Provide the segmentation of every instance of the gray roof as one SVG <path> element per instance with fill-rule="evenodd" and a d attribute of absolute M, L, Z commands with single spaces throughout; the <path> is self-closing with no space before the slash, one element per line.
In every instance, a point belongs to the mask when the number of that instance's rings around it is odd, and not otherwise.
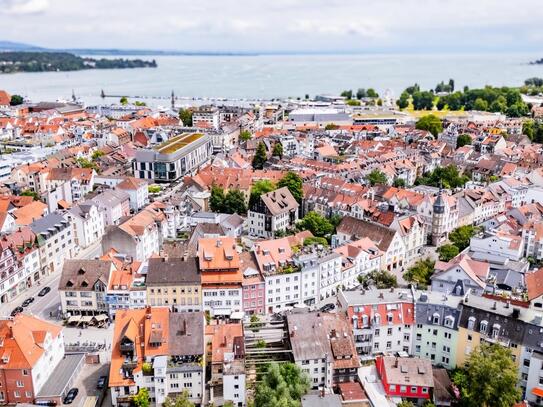
<path fill-rule="evenodd" d="M 193 284 L 201 284 L 201 276 L 198 272 L 197 260 L 194 256 L 185 260 L 178 258 L 172 258 L 167 260 L 163 258 L 153 258 L 149 259 L 148 268 L 148 272 L 146 282 L 147 286 L 164 285 Z"/>
<path fill-rule="evenodd" d="M 66 354 L 57 366 L 41 389 L 37 396 L 39 397 L 58 396 L 62 396 L 72 381 L 70 380 L 72 376 L 77 375 L 79 371 L 78 367 L 85 355 L 81 353 L 79 354 Z"/>
<path fill-rule="evenodd" d="M 270 212 L 274 216 L 295 210 L 300 206 L 287 187 L 283 187 L 278 189 L 261 195 L 261 200 L 266 206 Z"/>
<path fill-rule="evenodd" d="M 34 221 L 30 225 L 31 230 L 36 234 L 46 234 L 50 233 L 54 230 L 61 230 L 65 228 L 65 226 L 69 224 L 69 222 L 61 213 L 57 212 L 52 212 L 52 213 Z"/>
<path fill-rule="evenodd" d="M 309 394 L 302 397 L 302 407 L 341 407 L 342 405 L 340 396 L 336 394 L 327 394 L 323 397 L 316 395 Z"/>
<path fill-rule="evenodd" d="M 99 194 L 91 200 L 96 203 L 100 206 L 107 207 L 112 207 L 117 205 L 125 201 L 129 200 L 130 196 L 128 193 L 123 190 L 107 190 Z"/>
<path fill-rule="evenodd" d="M 369 290 L 357 290 L 341 291 L 340 296 L 340 302 L 344 302 L 348 305 L 370 304 L 383 303 L 396 303 L 400 302 L 413 303 L 413 297 L 411 291 L 408 289 L 371 289 Z"/>
<path fill-rule="evenodd" d="M 169 313 L 169 354 L 173 356 L 194 355 L 204 355 L 204 314 L 201 312 L 184 312 L 180 313 Z"/>

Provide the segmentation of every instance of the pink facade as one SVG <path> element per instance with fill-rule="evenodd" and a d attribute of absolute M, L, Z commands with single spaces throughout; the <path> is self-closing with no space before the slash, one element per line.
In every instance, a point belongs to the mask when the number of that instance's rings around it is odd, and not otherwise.
<path fill-rule="evenodd" d="M 243 283 L 242 291 L 243 295 L 243 311 L 249 314 L 264 314 L 265 310 L 265 284 L 259 275 L 258 277 L 244 278 Z"/>

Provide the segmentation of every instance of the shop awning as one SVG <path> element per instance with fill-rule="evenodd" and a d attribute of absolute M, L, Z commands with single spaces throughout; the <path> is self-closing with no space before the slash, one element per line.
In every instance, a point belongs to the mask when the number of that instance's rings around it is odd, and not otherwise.
<path fill-rule="evenodd" d="M 99 314 L 94 317 L 98 322 L 107 320 L 108 318 L 108 316 L 104 314 Z"/>
<path fill-rule="evenodd" d="M 242 311 L 238 311 L 236 312 L 232 312 L 230 315 L 230 319 L 238 320 L 242 320 L 244 316 L 245 313 Z"/>
<path fill-rule="evenodd" d="M 535 396 L 543 397 L 543 389 L 536 387 L 532 389 L 532 394 L 537 395 Z"/>
<path fill-rule="evenodd" d="M 76 323 L 80 321 L 81 317 L 80 315 L 73 315 L 75 316 L 71 316 L 68 320 L 67 322 L 68 324 L 75 323 Z"/>
<path fill-rule="evenodd" d="M 88 323 L 92 321 L 93 317 L 94 316 L 82 316 L 80 320 L 81 323 Z"/>

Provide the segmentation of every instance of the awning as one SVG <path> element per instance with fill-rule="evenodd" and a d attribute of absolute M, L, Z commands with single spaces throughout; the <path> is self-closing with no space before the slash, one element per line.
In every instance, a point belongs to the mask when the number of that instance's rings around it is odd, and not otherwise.
<path fill-rule="evenodd" d="M 75 323 L 80 321 L 81 317 L 80 315 L 73 315 L 75 316 L 71 316 L 68 320 L 67 322 L 68 324 L 72 323 Z"/>
<path fill-rule="evenodd" d="M 80 320 L 80 322 L 84 323 L 88 323 L 92 321 L 93 317 L 94 316 L 82 316 Z"/>
<path fill-rule="evenodd" d="M 104 321 L 108 319 L 108 316 L 104 314 L 99 314 L 94 317 L 96 320 L 100 322 L 100 321 Z"/>
<path fill-rule="evenodd" d="M 229 318 L 231 319 L 238 320 L 242 320 L 244 316 L 245 313 L 242 311 L 238 311 L 236 312 L 232 312 Z"/>
<path fill-rule="evenodd" d="M 536 387 L 532 389 L 532 394 L 537 395 L 535 396 L 543 397 L 543 389 Z"/>

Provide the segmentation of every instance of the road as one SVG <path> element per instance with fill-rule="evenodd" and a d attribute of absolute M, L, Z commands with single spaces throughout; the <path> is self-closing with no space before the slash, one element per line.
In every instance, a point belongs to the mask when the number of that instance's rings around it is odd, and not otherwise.
<path fill-rule="evenodd" d="M 55 318 L 58 314 L 60 303 L 60 297 L 58 293 L 58 284 L 62 273 L 58 271 L 41 279 L 39 285 L 34 285 L 26 290 L 13 300 L 8 303 L 0 305 L 0 316 L 9 316 L 12 310 L 17 307 L 22 305 L 23 301 L 27 298 L 34 297 L 35 301 L 27 307 L 25 309 L 24 313 L 32 314 L 41 318 L 50 320 Z M 99 241 L 80 252 L 74 257 L 77 259 L 93 259 L 102 255 L 101 241 Z M 42 297 L 37 296 L 38 292 L 46 286 L 50 287 L 51 291 Z"/>

